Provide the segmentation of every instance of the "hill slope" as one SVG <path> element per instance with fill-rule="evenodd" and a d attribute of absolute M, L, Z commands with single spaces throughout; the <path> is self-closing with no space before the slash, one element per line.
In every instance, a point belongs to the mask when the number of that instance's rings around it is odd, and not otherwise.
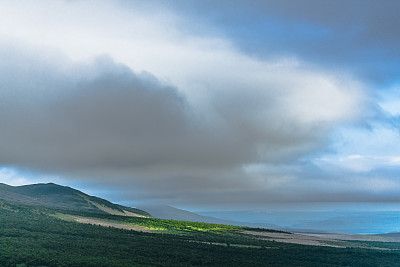
<path fill-rule="evenodd" d="M 36 205 L 54 208 L 59 208 L 80 211 L 84 211 L 129 216 L 139 216 L 150 217 L 151 215 L 142 210 L 118 205 L 104 199 L 88 195 L 78 190 L 65 186 L 58 185 L 53 183 L 41 184 L 36 184 L 20 186 L 12 186 L 0 183 L 0 200 L 13 202 L 30 205 Z"/>
<path fill-rule="evenodd" d="M 154 217 L 161 219 L 177 220 L 184 221 L 200 222 L 217 224 L 221 224 L 239 226 L 244 226 L 258 228 L 263 228 L 270 229 L 281 230 L 284 228 L 275 224 L 261 223 L 239 222 L 238 221 L 222 219 L 210 216 L 206 216 L 202 215 L 192 212 L 180 209 L 166 205 L 147 205 L 145 206 L 139 206 L 139 208 L 148 212 Z"/>
<path fill-rule="evenodd" d="M 266 230 L 211 224 L 187 222 L 147 218 L 131 217 L 97 213 L 46 208 L 38 205 L 34 207 L 0 200 L 0 266 L 128 266 L 326 266 L 398 266 L 400 255 L 400 243 L 392 243 L 326 240 L 319 239 L 306 245 L 293 242 L 299 239 L 299 235 Z M 98 221 L 93 223 L 80 223 L 70 219 L 79 217 Z M 137 231 L 133 226 L 144 228 L 147 231 Z M 104 227 L 99 222 L 106 222 L 111 225 Z M 129 226 L 125 228 L 115 227 L 115 224 Z"/>

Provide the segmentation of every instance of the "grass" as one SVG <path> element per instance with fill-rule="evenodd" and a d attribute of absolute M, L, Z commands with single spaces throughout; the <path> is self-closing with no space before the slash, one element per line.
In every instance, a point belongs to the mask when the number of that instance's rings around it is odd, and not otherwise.
<path fill-rule="evenodd" d="M 400 250 L 379 250 L 359 247 L 364 246 L 398 249 L 400 244 L 372 242 L 349 242 L 359 246 L 352 248 L 337 248 L 309 246 L 276 242 L 263 238 L 242 234 L 242 230 L 261 231 L 246 227 L 146 218 L 139 218 L 55 209 L 0 202 L 0 266 L 15 266 L 19 264 L 29 266 L 327 266 L 398 266 L 400 259 Z M 70 219 L 76 216 L 154 229 L 153 233 L 140 232 L 78 223 Z"/>
<path fill-rule="evenodd" d="M 116 223 L 126 225 L 143 227 L 149 230 L 156 231 L 160 231 L 165 233 L 183 235 L 190 233 L 221 233 L 234 232 L 236 233 L 245 230 L 275 232 L 284 232 L 265 229 L 253 228 L 238 226 L 214 224 L 198 222 L 171 220 L 152 218 L 130 217 L 115 215 L 90 213 L 84 212 L 73 212 L 69 211 L 68 213 L 58 212 L 52 215 L 60 219 L 71 221 L 74 215 L 84 218 L 97 219 L 105 222 Z"/>

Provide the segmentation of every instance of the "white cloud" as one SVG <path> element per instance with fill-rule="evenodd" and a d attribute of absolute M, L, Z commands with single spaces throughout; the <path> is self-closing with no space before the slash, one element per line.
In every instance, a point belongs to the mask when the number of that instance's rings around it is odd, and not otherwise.
<path fill-rule="evenodd" d="M 29 183 L 29 179 L 27 179 L 25 175 L 22 175 L 20 174 L 16 171 L 10 168 L 2 167 L 0 169 L 0 182 L 6 184 L 15 186 L 27 184 Z"/>
<path fill-rule="evenodd" d="M 315 164 L 326 170 L 331 170 L 334 168 L 342 168 L 357 172 L 368 172 L 382 168 L 394 167 L 399 166 L 400 148 L 400 134 L 398 130 L 390 125 L 376 121 L 370 123 L 370 128 L 354 127 L 343 127 L 336 130 L 331 146 L 335 153 L 318 156 L 313 160 Z"/>
<path fill-rule="evenodd" d="M 391 116 L 399 116 L 400 114 L 400 87 L 398 86 L 394 86 L 394 87 L 384 90 L 380 95 L 380 97 L 379 106 L 386 112 Z"/>
<path fill-rule="evenodd" d="M 337 167 L 346 169 L 351 171 L 358 172 L 369 172 L 380 168 L 384 168 L 392 166 L 400 166 L 400 156 L 387 156 L 355 155 L 349 155 L 347 156 L 339 156 L 341 157 L 333 156 L 327 156 L 319 158 L 314 161 L 317 165 L 327 170 Z"/>
<path fill-rule="evenodd" d="M 59 181 L 59 177 L 55 176 L 46 176 L 44 175 L 38 176 L 38 174 L 27 171 L 22 171 L 22 170 L 10 167 L 0 167 L 0 183 L 3 183 L 14 186 L 18 186 L 23 185 L 35 183 L 54 182 L 55 182 Z"/>
<path fill-rule="evenodd" d="M 2 20 L 0 28 L 0 35 L 19 39 L 31 44 L 52 47 L 60 50 L 72 58 L 81 61 L 102 54 L 106 54 L 138 71 L 145 70 L 162 79 L 169 80 L 182 91 L 193 105 L 210 108 L 208 96 L 224 98 L 229 94 L 238 98 L 231 101 L 259 101 L 258 105 L 266 105 L 263 111 L 251 115 L 260 117 L 259 123 L 267 122 L 265 118 L 271 115 L 270 105 L 280 106 L 281 112 L 288 114 L 289 119 L 293 118 L 300 123 L 323 123 L 356 117 L 361 112 L 360 103 L 364 101 L 360 85 L 350 79 L 344 79 L 316 69 L 309 69 L 300 62 L 283 60 L 276 62 L 262 62 L 246 56 L 237 51 L 229 40 L 209 35 L 194 35 L 186 30 L 192 22 L 163 8 L 157 7 L 148 8 L 139 2 L 134 5 L 124 6 L 122 2 L 104 1 L 57 1 L 41 0 L 34 3 L 29 1 L 9 1 L 2 5 L 0 12 Z"/>

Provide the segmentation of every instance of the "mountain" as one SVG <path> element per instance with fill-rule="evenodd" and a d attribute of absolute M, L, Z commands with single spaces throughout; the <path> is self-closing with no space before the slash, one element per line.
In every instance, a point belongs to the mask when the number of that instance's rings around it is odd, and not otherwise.
<path fill-rule="evenodd" d="M 142 217 L 152 217 L 149 213 L 139 209 L 119 205 L 98 197 L 88 195 L 78 190 L 65 186 L 58 185 L 53 183 L 25 185 L 23 186 L 12 186 L 0 183 L 0 201 L 7 201 L 30 205 L 37 205 L 52 208 L 58 208 L 81 211 L 85 211 L 118 215 Z"/>
<path fill-rule="evenodd" d="M 400 232 L 400 211 L 365 211 L 339 210 L 317 211 L 275 210 L 271 211 L 255 210 L 244 210 L 240 211 L 214 211 L 200 212 L 199 215 L 210 216 L 226 220 L 239 221 L 247 221 L 255 223 L 264 223 L 282 225 L 284 230 L 299 233 L 306 233 L 316 232 L 314 233 L 330 232 L 354 234 L 381 234 L 393 232 Z"/>
<path fill-rule="evenodd" d="M 259 228 L 263 228 L 279 230 L 283 228 L 274 224 L 261 223 L 239 222 L 238 221 L 222 219 L 209 216 L 199 215 L 199 214 L 166 205 L 147 205 L 137 207 L 146 211 L 156 218 L 163 219 L 177 220 L 184 221 L 201 222 L 217 224 L 221 224 L 239 226 L 245 226 Z"/>
<path fill-rule="evenodd" d="M 301 221 L 295 224 L 292 224 L 291 227 L 296 228 L 321 230 L 353 234 L 382 234 L 400 231 L 400 211 L 369 211 L 367 212 L 330 212 L 331 217 L 324 219 L 319 219 L 315 216 L 311 221 L 310 219 Z"/>
<path fill-rule="evenodd" d="M 205 222 L 219 224 L 229 224 L 230 221 L 206 216 L 199 215 L 195 213 L 180 209 L 166 205 L 146 205 L 142 206 L 139 206 L 140 209 L 145 210 L 153 216 L 160 219 L 165 219 L 185 221 L 201 222 Z"/>

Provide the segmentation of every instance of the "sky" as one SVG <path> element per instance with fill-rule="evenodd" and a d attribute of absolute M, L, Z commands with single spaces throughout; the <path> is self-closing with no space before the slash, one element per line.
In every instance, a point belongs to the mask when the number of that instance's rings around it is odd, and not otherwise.
<path fill-rule="evenodd" d="M 355 0 L 351 1 L 307 0 L 299 1 L 283 0 L 218 0 L 169 1 L 109 0 L 6 0 L 0 2 L 0 182 L 15 185 L 43 182 L 53 182 L 74 187 L 88 193 L 131 205 L 149 202 L 204 209 L 222 208 L 227 209 L 262 207 L 275 204 L 295 205 L 319 203 L 342 204 L 364 203 L 368 204 L 400 203 L 400 32 L 399 1 Z"/>

